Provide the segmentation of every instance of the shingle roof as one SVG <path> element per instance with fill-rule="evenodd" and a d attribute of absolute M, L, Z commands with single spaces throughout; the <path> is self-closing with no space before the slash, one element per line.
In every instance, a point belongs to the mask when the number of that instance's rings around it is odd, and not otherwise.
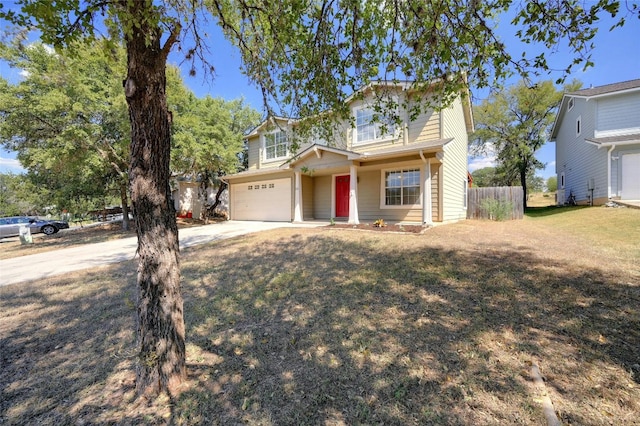
<path fill-rule="evenodd" d="M 636 88 L 640 88 L 640 79 L 632 80 L 605 85 L 576 91 L 568 93 L 568 95 L 582 96 L 587 97 L 596 96 L 611 93 L 632 89 Z"/>

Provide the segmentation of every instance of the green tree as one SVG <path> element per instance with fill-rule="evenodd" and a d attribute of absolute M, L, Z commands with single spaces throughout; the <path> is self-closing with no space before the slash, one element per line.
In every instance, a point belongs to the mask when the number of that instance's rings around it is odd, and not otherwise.
<path fill-rule="evenodd" d="M 179 270 L 177 226 L 170 200 L 170 173 L 171 119 L 167 106 L 165 69 L 169 54 L 178 43 L 188 59 L 209 61 L 210 53 L 200 36 L 203 23 L 212 18 L 240 50 L 246 75 L 261 88 L 266 105 L 280 104 L 287 116 L 305 117 L 327 110 L 347 116 L 344 101 L 355 89 L 377 79 L 395 80 L 409 78 L 419 87 L 436 81 L 440 84 L 411 113 L 432 102 L 439 104 L 457 95 L 469 82 L 475 87 L 485 87 L 514 71 L 528 73 L 532 68 L 548 70 L 544 54 L 534 56 L 512 56 L 496 34 L 497 17 L 512 6 L 516 8 L 513 25 L 522 28 L 518 33 L 522 40 L 554 48 L 562 40 L 566 40 L 573 54 L 567 57 L 567 73 L 576 64 L 588 64 L 591 41 L 597 30 L 598 15 L 604 12 L 616 15 L 621 8 L 618 1 L 599 0 L 586 9 L 581 1 L 571 0 L 555 3 L 553 7 L 540 0 L 523 3 L 504 0 L 461 2 L 451 0 L 377 3 L 357 0 L 252 2 L 230 0 L 196 1 L 171 0 L 160 5 L 152 0 L 77 1 L 17 0 L 19 10 L 0 11 L 0 17 L 20 26 L 38 28 L 45 42 L 59 46 L 94 37 L 103 28 L 122 35 L 127 49 L 127 73 L 124 84 L 131 124 L 131 161 L 129 171 L 138 238 L 138 323 L 139 359 L 136 384 L 139 392 L 172 391 L 185 377 L 185 335 Z M 634 15 L 638 10 L 638 4 L 626 4 Z M 106 20 L 104 26 L 95 24 L 102 15 Z"/>
<path fill-rule="evenodd" d="M 22 70 L 24 78 L 15 85 L 0 79 L 0 143 L 6 148 L 17 152 L 18 159 L 28 171 L 28 176 L 39 189 L 46 202 L 61 209 L 83 213 L 89 208 L 104 207 L 104 201 L 115 193 L 120 197 L 125 212 L 123 226 L 128 229 L 128 146 L 129 134 L 126 104 L 121 88 L 111 76 L 124 73 L 124 50 L 115 46 L 111 49 L 105 49 L 102 42 L 97 42 L 72 54 L 63 48 L 57 53 L 41 43 L 25 44 L 20 38 L 12 45 L 4 45 L 0 51 L 0 55 L 11 67 Z"/>
<path fill-rule="evenodd" d="M 530 86 L 523 81 L 502 91 L 493 93 L 490 97 L 474 108 L 474 118 L 476 125 L 476 131 L 471 138 L 471 150 L 477 154 L 491 152 L 495 153 L 497 165 L 496 169 L 501 181 L 505 183 L 519 180 L 524 192 L 523 198 L 524 208 L 527 206 L 528 183 L 535 174 L 535 170 L 545 166 L 535 156 L 536 151 L 546 143 L 549 130 L 555 118 L 554 112 L 562 97 L 562 91 L 556 90 L 552 81 L 548 80 Z M 581 84 L 575 81 L 564 88 L 568 90 L 576 90 Z"/>
<path fill-rule="evenodd" d="M 218 184 L 219 188 L 214 205 L 203 211 L 207 220 L 210 211 L 215 209 L 225 185 L 219 178 L 223 175 L 239 171 L 242 166 L 240 162 L 243 145 L 244 132 L 258 124 L 261 117 L 260 113 L 244 103 L 243 99 L 229 101 L 208 96 L 202 99 L 191 98 L 174 120 L 171 159 L 171 168 L 174 175 L 183 176 L 200 182 L 200 199 L 206 203 L 209 188 Z"/>
<path fill-rule="evenodd" d="M 23 174 L 0 173 L 0 217 L 6 216 L 27 215 L 35 214 L 43 211 L 44 204 L 42 204 L 42 198 L 37 187 Z"/>
<path fill-rule="evenodd" d="M 527 184 L 528 194 L 536 193 L 538 192 L 542 192 L 544 188 L 544 179 L 540 176 L 533 174 L 527 176 Z"/>
<path fill-rule="evenodd" d="M 486 187 L 499 186 L 498 178 L 496 175 L 496 171 L 495 167 L 483 167 L 485 168 L 478 169 L 472 172 L 473 182 L 474 186 L 479 187 Z"/>
<path fill-rule="evenodd" d="M 556 192 L 557 190 L 557 176 L 552 176 L 548 178 L 546 182 L 546 187 L 548 192 Z"/>

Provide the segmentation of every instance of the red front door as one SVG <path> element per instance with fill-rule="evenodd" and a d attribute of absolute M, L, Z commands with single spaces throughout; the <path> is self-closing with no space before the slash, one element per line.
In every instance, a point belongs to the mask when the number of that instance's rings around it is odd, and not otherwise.
<path fill-rule="evenodd" d="M 350 175 L 346 175 L 342 176 L 336 176 L 335 192 L 336 200 L 335 199 L 336 212 L 335 213 L 336 217 L 349 217 L 349 203 L 350 181 Z"/>

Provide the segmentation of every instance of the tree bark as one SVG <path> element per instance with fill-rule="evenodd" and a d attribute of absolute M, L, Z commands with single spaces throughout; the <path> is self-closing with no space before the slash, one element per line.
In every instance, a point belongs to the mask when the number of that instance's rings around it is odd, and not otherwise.
<path fill-rule="evenodd" d="M 526 168 L 521 168 L 520 171 L 520 179 L 523 190 L 523 209 L 526 210 L 527 206 L 527 193 L 526 172 Z"/>
<path fill-rule="evenodd" d="M 126 37 L 128 71 L 124 86 L 128 104 L 131 126 L 131 161 L 129 170 L 132 202 L 138 240 L 137 309 L 137 340 L 139 355 L 136 372 L 136 388 L 139 395 L 166 392 L 172 395 L 185 378 L 185 329 L 183 317 L 183 302 L 180 285 L 178 231 L 170 193 L 170 119 L 166 99 L 166 59 L 168 46 L 161 47 L 160 40 L 162 34 L 157 24 L 151 24 L 152 8 L 152 0 L 141 0 L 122 3 L 127 15 L 136 19 L 140 27 L 134 27 Z"/>

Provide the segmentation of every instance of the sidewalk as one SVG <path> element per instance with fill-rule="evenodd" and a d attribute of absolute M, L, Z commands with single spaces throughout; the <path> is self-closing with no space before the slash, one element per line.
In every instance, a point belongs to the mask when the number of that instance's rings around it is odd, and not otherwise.
<path fill-rule="evenodd" d="M 58 250 L 3 260 L 0 260 L 0 287 L 21 282 L 41 279 L 79 270 L 94 268 L 133 259 L 137 248 L 137 237 L 131 237 L 122 239 Z M 255 232 L 279 228 L 304 227 L 316 227 L 326 225 L 322 222 L 312 222 L 295 224 L 283 222 L 247 222 L 230 221 L 197 227 L 185 228 L 179 230 L 180 249 L 213 241 L 225 239 Z"/>

